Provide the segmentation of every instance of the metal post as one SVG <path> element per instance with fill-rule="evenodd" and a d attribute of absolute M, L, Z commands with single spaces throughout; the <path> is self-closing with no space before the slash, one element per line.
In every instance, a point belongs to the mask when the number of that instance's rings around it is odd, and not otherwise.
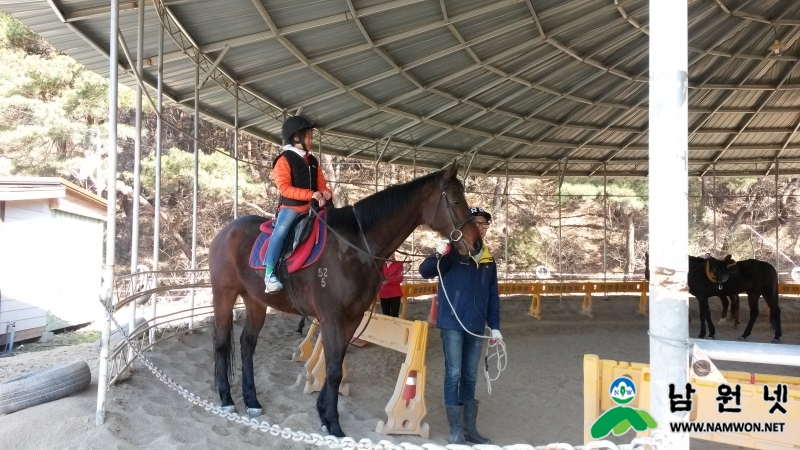
<path fill-rule="evenodd" d="M 239 193 L 238 183 L 239 173 L 239 158 L 238 154 L 239 136 L 239 89 L 237 85 L 236 91 L 235 104 L 234 129 L 234 212 L 234 219 L 238 219 Z"/>
<path fill-rule="evenodd" d="M 153 267 L 154 272 L 154 287 L 158 287 L 158 276 L 160 253 L 160 223 L 161 201 L 161 172 L 162 142 L 163 84 L 164 27 L 159 22 L 158 43 L 158 76 L 156 102 L 157 108 L 155 164 L 154 235 Z M 151 302 L 151 316 L 154 321 L 156 315 L 158 294 L 154 292 Z M 151 344 L 155 342 L 155 329 L 151 327 L 156 323 L 152 322 L 149 336 Z"/>
<path fill-rule="evenodd" d="M 603 226 L 604 237 L 603 246 L 603 276 L 604 284 L 607 280 L 607 198 L 607 168 L 605 162 L 603 165 L 603 210 L 604 212 L 603 217 L 604 221 Z"/>
<path fill-rule="evenodd" d="M 509 162 L 507 160 L 505 170 L 505 205 L 506 209 L 505 214 L 505 230 L 504 255 L 505 275 L 505 279 L 508 280 L 508 239 L 509 217 L 509 177 L 508 172 L 509 166 Z"/>
<path fill-rule="evenodd" d="M 563 280 L 562 259 L 562 193 L 563 175 L 566 171 L 566 167 L 560 167 L 561 173 L 559 180 L 557 196 L 558 208 L 558 247 L 557 245 L 558 253 L 558 269 L 559 275 Z M 559 166 L 563 165 L 559 161 Z M 561 299 L 561 294 L 559 296 Z"/>
<path fill-rule="evenodd" d="M 775 246 L 776 250 L 775 261 L 775 268 L 779 275 L 780 273 L 780 266 L 781 254 L 779 244 L 779 227 L 780 223 L 779 219 L 780 215 L 779 206 L 778 187 L 779 179 L 779 161 L 776 157 L 775 164 L 775 190 L 774 188 L 775 194 Z"/>
<path fill-rule="evenodd" d="M 414 147 L 413 160 L 413 166 L 412 179 L 416 179 L 417 175 L 417 149 L 418 148 Z M 414 254 L 416 253 L 415 230 L 412 230 L 412 249 L 411 253 Z M 416 257 L 412 256 L 412 271 L 416 270 L 415 262 L 415 258 Z"/>
<path fill-rule="evenodd" d="M 716 183 L 715 164 L 712 167 L 712 182 L 711 205 L 712 203 L 713 220 L 714 258 L 719 257 L 718 247 L 717 242 L 717 229 L 716 206 L 716 200 L 715 196 L 716 190 Z M 702 220 L 702 218 L 699 219 Z"/>
<path fill-rule="evenodd" d="M 199 100 L 199 61 L 195 68 L 194 110 L 194 153 L 193 176 L 193 200 L 192 229 L 191 282 L 193 286 L 196 282 L 196 275 L 197 263 L 196 259 L 197 245 L 198 204 L 199 176 L 198 172 L 199 166 Z M 191 314 L 189 318 L 189 330 L 193 330 L 194 317 L 195 289 L 192 286 L 190 294 L 190 302 Z"/>
<path fill-rule="evenodd" d="M 130 261 L 131 275 L 131 294 L 133 294 L 138 281 L 137 277 L 139 242 L 140 208 L 139 200 L 141 193 L 141 159 L 142 117 L 142 93 L 141 84 L 137 83 L 135 90 L 135 128 L 134 163 L 132 217 L 131 257 Z M 144 7 L 140 4 L 138 8 L 137 47 L 137 76 L 141 76 L 143 68 L 144 12 Z M 129 306 L 130 310 L 130 318 L 128 332 L 132 333 L 135 327 L 136 317 L 136 302 L 131 302 Z M 133 348 L 128 348 L 128 359 L 132 360 L 134 356 Z M 133 365 L 130 365 L 129 370 L 133 372 Z"/>
<path fill-rule="evenodd" d="M 115 185 L 117 174 L 117 112 L 118 90 L 118 42 L 117 38 L 119 17 L 119 0 L 111 0 L 110 5 L 109 73 L 109 135 L 108 150 L 107 203 L 106 250 L 102 292 L 105 308 L 103 321 L 98 379 L 98 393 L 96 413 L 96 425 L 103 425 L 105 416 L 105 401 L 107 384 L 110 325 L 110 316 L 108 312 L 113 305 L 113 293 L 115 254 L 116 220 L 116 190 Z"/>
<path fill-rule="evenodd" d="M 379 159 L 378 150 L 378 144 L 379 143 L 375 142 L 375 160 L 374 173 L 375 191 L 377 194 L 378 190 L 378 163 Z M 388 146 L 388 142 L 387 140 L 387 144 Z"/>
<path fill-rule="evenodd" d="M 687 433 L 672 433 L 669 423 L 688 421 L 689 413 L 670 411 L 669 386 L 674 383 L 676 393 L 685 394 L 688 377 L 688 298 L 687 294 L 688 250 L 688 57 L 687 4 L 685 0 L 650 0 L 649 75 L 650 79 L 649 106 L 649 239 L 651 276 L 650 283 L 650 310 L 649 319 L 651 383 L 650 413 L 658 424 L 658 432 L 663 433 L 665 449 L 689 450 L 689 437 Z"/>

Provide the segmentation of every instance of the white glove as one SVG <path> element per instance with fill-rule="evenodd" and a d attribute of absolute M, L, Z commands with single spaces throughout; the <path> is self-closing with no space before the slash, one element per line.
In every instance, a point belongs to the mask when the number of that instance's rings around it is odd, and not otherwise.
<path fill-rule="evenodd" d="M 435 251 L 438 255 L 443 256 L 447 254 L 450 250 L 450 244 L 447 242 L 440 242 L 436 247 Z"/>
<path fill-rule="evenodd" d="M 503 339 L 502 335 L 499 330 L 493 329 L 492 329 L 490 334 L 491 338 L 489 344 L 490 347 L 497 345 L 498 341 L 502 341 Z"/>

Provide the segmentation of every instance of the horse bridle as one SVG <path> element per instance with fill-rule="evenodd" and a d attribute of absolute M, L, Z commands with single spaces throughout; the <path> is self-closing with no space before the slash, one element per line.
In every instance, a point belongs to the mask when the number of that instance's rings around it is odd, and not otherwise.
<path fill-rule="evenodd" d="M 453 242 L 459 242 L 463 237 L 463 233 L 461 230 L 465 224 L 473 220 L 473 216 L 469 216 L 461 222 L 457 221 L 454 213 L 450 204 L 447 200 L 446 188 L 450 185 L 443 185 L 441 178 L 439 181 L 439 186 L 441 193 L 435 210 L 433 215 L 434 221 L 443 198 L 446 206 L 453 230 L 450 233 L 448 237 Z"/>

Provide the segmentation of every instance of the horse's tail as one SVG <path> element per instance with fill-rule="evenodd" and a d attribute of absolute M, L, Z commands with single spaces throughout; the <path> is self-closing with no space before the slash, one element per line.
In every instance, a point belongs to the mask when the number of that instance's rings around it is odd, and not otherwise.
<path fill-rule="evenodd" d="M 780 326 L 780 311 L 778 301 L 778 289 L 776 284 L 773 293 L 774 303 L 769 305 L 770 309 L 770 320 L 771 328 L 773 332 Z"/>
<path fill-rule="evenodd" d="M 233 337 L 233 314 L 231 316 L 226 338 L 228 343 L 228 363 L 226 367 L 220 367 L 218 358 L 214 358 L 214 375 L 215 388 L 219 388 L 218 384 L 220 379 L 221 370 L 226 370 L 228 380 L 230 380 L 232 375 L 234 372 L 234 361 L 235 343 Z M 216 351 L 217 326 L 215 322 L 213 328 L 212 340 L 213 350 Z"/>
<path fill-rule="evenodd" d="M 740 301 L 739 294 L 729 296 L 731 303 L 731 315 L 734 320 L 734 323 L 739 324 Z"/>

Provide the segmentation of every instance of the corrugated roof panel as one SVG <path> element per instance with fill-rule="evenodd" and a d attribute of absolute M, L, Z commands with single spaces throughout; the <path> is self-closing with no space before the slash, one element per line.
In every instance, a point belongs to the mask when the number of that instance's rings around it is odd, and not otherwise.
<path fill-rule="evenodd" d="M 346 57 L 319 64 L 319 67 L 326 71 L 345 84 L 350 85 L 367 78 L 371 75 L 388 71 L 394 68 L 383 58 L 373 51 L 364 51 Z"/>
<path fill-rule="evenodd" d="M 434 61 L 439 66 L 442 59 L 454 53 L 464 52 L 462 46 L 448 30 L 441 28 L 435 30 L 429 31 L 401 41 L 391 43 L 382 47 L 390 56 L 395 63 L 408 69 L 418 67 L 423 63 Z"/>
<path fill-rule="evenodd" d="M 347 3 L 337 0 L 314 0 L 313 2 L 292 0 L 271 0 L 268 2 L 260 1 L 265 8 L 274 22 L 279 27 L 284 27 L 340 14 L 344 20 L 343 14 L 350 11 Z M 257 11 L 251 5 L 252 10 Z"/>
<path fill-rule="evenodd" d="M 225 40 L 230 37 L 232 29 L 241 34 L 249 34 L 268 30 L 267 25 L 251 3 L 240 1 L 232 2 L 189 2 L 176 4 L 169 7 L 174 14 L 180 18 L 181 23 L 199 45 Z"/>
<path fill-rule="evenodd" d="M 482 111 L 472 106 L 464 104 L 456 104 L 451 106 L 446 110 L 432 117 L 435 120 L 456 125 Z M 474 122 L 474 118 L 469 124 L 465 124 L 464 126 L 472 127 Z M 486 116 L 490 114 L 484 112 L 482 116 Z"/>
<path fill-rule="evenodd" d="M 428 85 L 443 77 L 464 69 L 466 69 L 477 65 L 465 50 L 458 50 L 422 65 L 412 68 L 408 72 L 423 84 Z M 467 77 L 474 76 L 482 74 L 480 70 L 468 72 Z"/>
<path fill-rule="evenodd" d="M 424 1 L 399 8 L 368 16 L 361 18 L 362 22 L 369 33 L 373 40 L 387 39 L 393 36 L 431 24 L 442 20 L 442 15 L 440 6 L 438 2 Z M 434 33 L 437 34 L 446 29 L 443 25 Z M 346 1 L 341 3 L 346 5 Z"/>
<path fill-rule="evenodd" d="M 410 119 L 382 112 L 375 112 L 375 113 L 355 122 L 338 127 L 337 131 L 344 133 L 350 133 L 375 139 L 383 136 L 391 131 L 396 129 L 411 122 Z"/>
<path fill-rule="evenodd" d="M 418 91 L 418 88 L 409 80 L 404 76 L 400 74 L 395 74 L 391 76 L 358 88 L 357 91 L 379 104 L 383 105 L 412 91 Z M 422 95 L 423 91 L 419 91 L 418 95 Z"/>
<path fill-rule="evenodd" d="M 271 98 L 283 105 L 288 106 L 310 99 L 324 93 L 334 92 L 338 89 L 329 82 L 308 68 L 292 72 L 290 77 L 271 78 L 255 82 L 248 86 L 256 91 L 269 92 Z M 340 91 L 337 95 L 343 95 Z"/>
<path fill-rule="evenodd" d="M 515 33 L 520 31 L 520 29 L 533 27 L 535 30 L 535 25 L 524 2 L 505 6 L 480 15 L 475 15 L 465 20 L 457 22 L 453 25 L 465 40 L 469 42 L 477 39 L 481 39 L 488 34 L 498 32 L 506 28 L 511 28 L 504 33 Z M 452 14 L 448 8 L 448 15 L 452 17 L 458 17 Z"/>
<path fill-rule="evenodd" d="M 476 71 L 472 77 L 461 77 L 457 80 L 442 85 L 437 88 L 443 90 L 459 98 L 472 97 L 478 92 L 482 91 L 490 85 L 503 81 L 503 78 L 492 72 L 484 71 Z"/>
<path fill-rule="evenodd" d="M 278 70 L 283 67 L 291 67 L 299 62 L 295 56 L 284 47 L 281 43 L 276 40 L 269 40 L 243 46 L 229 48 L 225 55 L 221 65 L 240 78 L 253 77 L 268 72 Z M 216 53 L 212 58 L 212 60 L 216 59 Z"/>
<path fill-rule="evenodd" d="M 497 49 L 509 50 L 514 49 L 514 51 L 505 55 L 506 59 L 538 47 L 541 43 L 538 43 L 539 35 L 535 27 L 521 27 L 509 32 L 505 33 L 471 46 L 472 49 L 482 61 L 487 60 L 500 53 Z M 525 43 L 530 45 L 516 47 L 519 45 Z"/>
<path fill-rule="evenodd" d="M 332 52 L 339 49 L 361 44 L 366 44 L 366 40 L 363 34 L 355 23 L 351 21 L 346 21 L 295 33 L 285 37 L 305 55 L 312 57 Z"/>

